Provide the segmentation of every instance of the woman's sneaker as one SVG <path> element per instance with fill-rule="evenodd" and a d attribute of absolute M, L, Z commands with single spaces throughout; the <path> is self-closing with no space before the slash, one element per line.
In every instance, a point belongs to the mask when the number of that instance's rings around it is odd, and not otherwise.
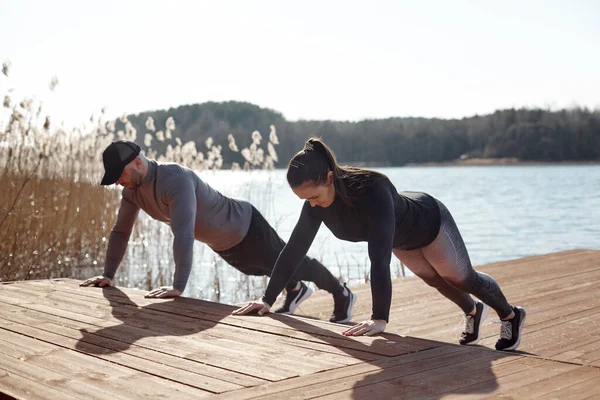
<path fill-rule="evenodd" d="M 301 303 L 312 295 L 313 289 L 308 286 L 300 281 L 300 289 L 292 291 L 287 291 L 286 296 L 284 303 L 281 307 L 274 311 L 275 313 L 284 314 L 293 314 Z"/>
<path fill-rule="evenodd" d="M 497 350 L 502 350 L 507 351 L 514 350 L 519 346 L 522 330 L 526 316 L 525 310 L 521 307 L 512 307 L 515 317 L 509 320 L 501 320 L 501 328 L 500 337 L 495 346 Z"/>
<path fill-rule="evenodd" d="M 356 301 L 357 296 L 353 293 L 347 288 L 346 284 L 343 285 L 344 289 L 340 295 L 334 297 L 334 310 L 329 320 L 330 322 L 339 323 L 346 322 L 350 320 L 352 315 L 351 312 L 354 305 Z"/>
<path fill-rule="evenodd" d="M 462 345 L 474 345 L 478 343 L 480 339 L 480 328 L 482 323 L 488 315 L 489 310 L 489 306 L 484 303 L 478 300 L 475 305 L 476 309 L 476 313 L 473 315 L 465 314 L 464 318 L 465 326 L 460 338 L 458 342 Z"/>

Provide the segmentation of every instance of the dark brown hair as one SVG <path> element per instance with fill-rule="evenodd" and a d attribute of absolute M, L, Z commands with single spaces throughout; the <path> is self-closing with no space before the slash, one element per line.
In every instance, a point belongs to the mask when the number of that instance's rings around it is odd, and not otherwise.
<path fill-rule="evenodd" d="M 287 180 L 291 188 L 296 188 L 308 181 L 318 185 L 326 183 L 328 172 L 332 171 L 336 194 L 347 204 L 351 205 L 355 196 L 359 194 L 367 187 L 371 177 L 384 177 L 386 176 L 377 172 L 356 167 L 339 165 L 333 152 L 320 138 L 311 137 L 305 144 L 303 149 L 294 155 L 288 165 Z"/>

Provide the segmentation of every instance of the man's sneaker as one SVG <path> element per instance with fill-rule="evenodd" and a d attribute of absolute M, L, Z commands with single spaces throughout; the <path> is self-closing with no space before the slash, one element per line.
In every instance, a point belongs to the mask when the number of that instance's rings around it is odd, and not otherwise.
<path fill-rule="evenodd" d="M 274 311 L 275 313 L 284 314 L 293 314 L 301 303 L 305 300 L 310 297 L 313 292 L 313 289 L 307 286 L 307 285 L 300 281 L 300 289 L 292 291 L 287 291 L 285 300 L 283 306 Z"/>
<path fill-rule="evenodd" d="M 476 311 L 475 315 L 464 314 L 465 327 L 458 342 L 462 345 L 474 345 L 478 343 L 480 338 L 480 328 L 482 323 L 488 315 L 489 310 L 489 306 L 484 303 L 480 301 L 475 302 Z"/>
<path fill-rule="evenodd" d="M 339 323 L 346 322 L 351 319 L 351 314 L 352 308 L 356 301 L 357 296 L 353 293 L 347 288 L 346 284 L 343 284 L 344 290 L 341 295 L 334 297 L 334 310 L 329 320 L 330 322 Z"/>
<path fill-rule="evenodd" d="M 513 319 L 505 321 L 501 319 L 501 328 L 500 337 L 495 346 L 497 350 L 506 350 L 504 351 L 515 350 L 520 344 L 521 333 L 526 316 L 525 310 L 521 307 L 512 307 L 515 315 Z"/>

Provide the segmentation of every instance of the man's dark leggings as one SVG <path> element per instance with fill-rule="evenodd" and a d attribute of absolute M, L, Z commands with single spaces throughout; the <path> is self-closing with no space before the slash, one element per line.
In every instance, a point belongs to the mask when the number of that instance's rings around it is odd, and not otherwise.
<path fill-rule="evenodd" d="M 224 260 L 237 269 L 247 275 L 270 276 L 278 256 L 286 244 L 269 224 L 258 210 L 253 205 L 250 227 L 244 239 L 238 244 L 230 249 L 217 252 Z M 286 288 L 288 291 L 294 289 L 299 281 L 310 281 L 315 283 L 317 287 L 338 296 L 343 291 L 343 287 L 325 266 L 315 259 L 305 256 L 302 260 L 296 273 Z"/>

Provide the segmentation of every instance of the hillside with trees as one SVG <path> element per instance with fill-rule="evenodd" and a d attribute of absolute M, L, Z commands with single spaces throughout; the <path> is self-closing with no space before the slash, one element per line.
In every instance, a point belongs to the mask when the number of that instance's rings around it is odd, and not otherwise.
<path fill-rule="evenodd" d="M 211 137 L 215 145 L 221 145 L 223 160 L 226 165 L 235 162 L 243 164 L 243 158 L 239 152 L 229 151 L 227 135 L 233 134 L 240 150 L 251 143 L 250 133 L 257 130 L 263 135 L 268 134 L 271 124 L 275 127 L 280 143 L 277 149 L 280 161 L 275 165 L 282 168 L 309 136 L 315 134 L 325 139 L 342 162 L 373 165 L 400 166 L 411 163 L 448 162 L 462 157 L 515 158 L 524 161 L 548 162 L 571 161 L 600 161 L 600 111 L 577 108 L 554 111 L 539 109 L 514 109 L 498 110 L 492 114 L 475 116 L 459 119 L 397 118 L 363 120 L 358 122 L 338 121 L 313 121 L 309 120 L 287 121 L 280 112 L 247 103 L 234 101 L 219 103 L 211 102 L 143 113 L 127 116 L 141 137 L 148 131 L 145 125 L 148 117 L 152 117 L 157 130 L 163 127 L 170 116 L 176 124 L 172 139 L 152 143 L 153 148 L 160 153 L 178 137 L 183 142 L 194 141 L 198 149 L 203 149 L 206 138 Z M 123 125 L 117 121 L 117 129 L 123 129 Z"/>

